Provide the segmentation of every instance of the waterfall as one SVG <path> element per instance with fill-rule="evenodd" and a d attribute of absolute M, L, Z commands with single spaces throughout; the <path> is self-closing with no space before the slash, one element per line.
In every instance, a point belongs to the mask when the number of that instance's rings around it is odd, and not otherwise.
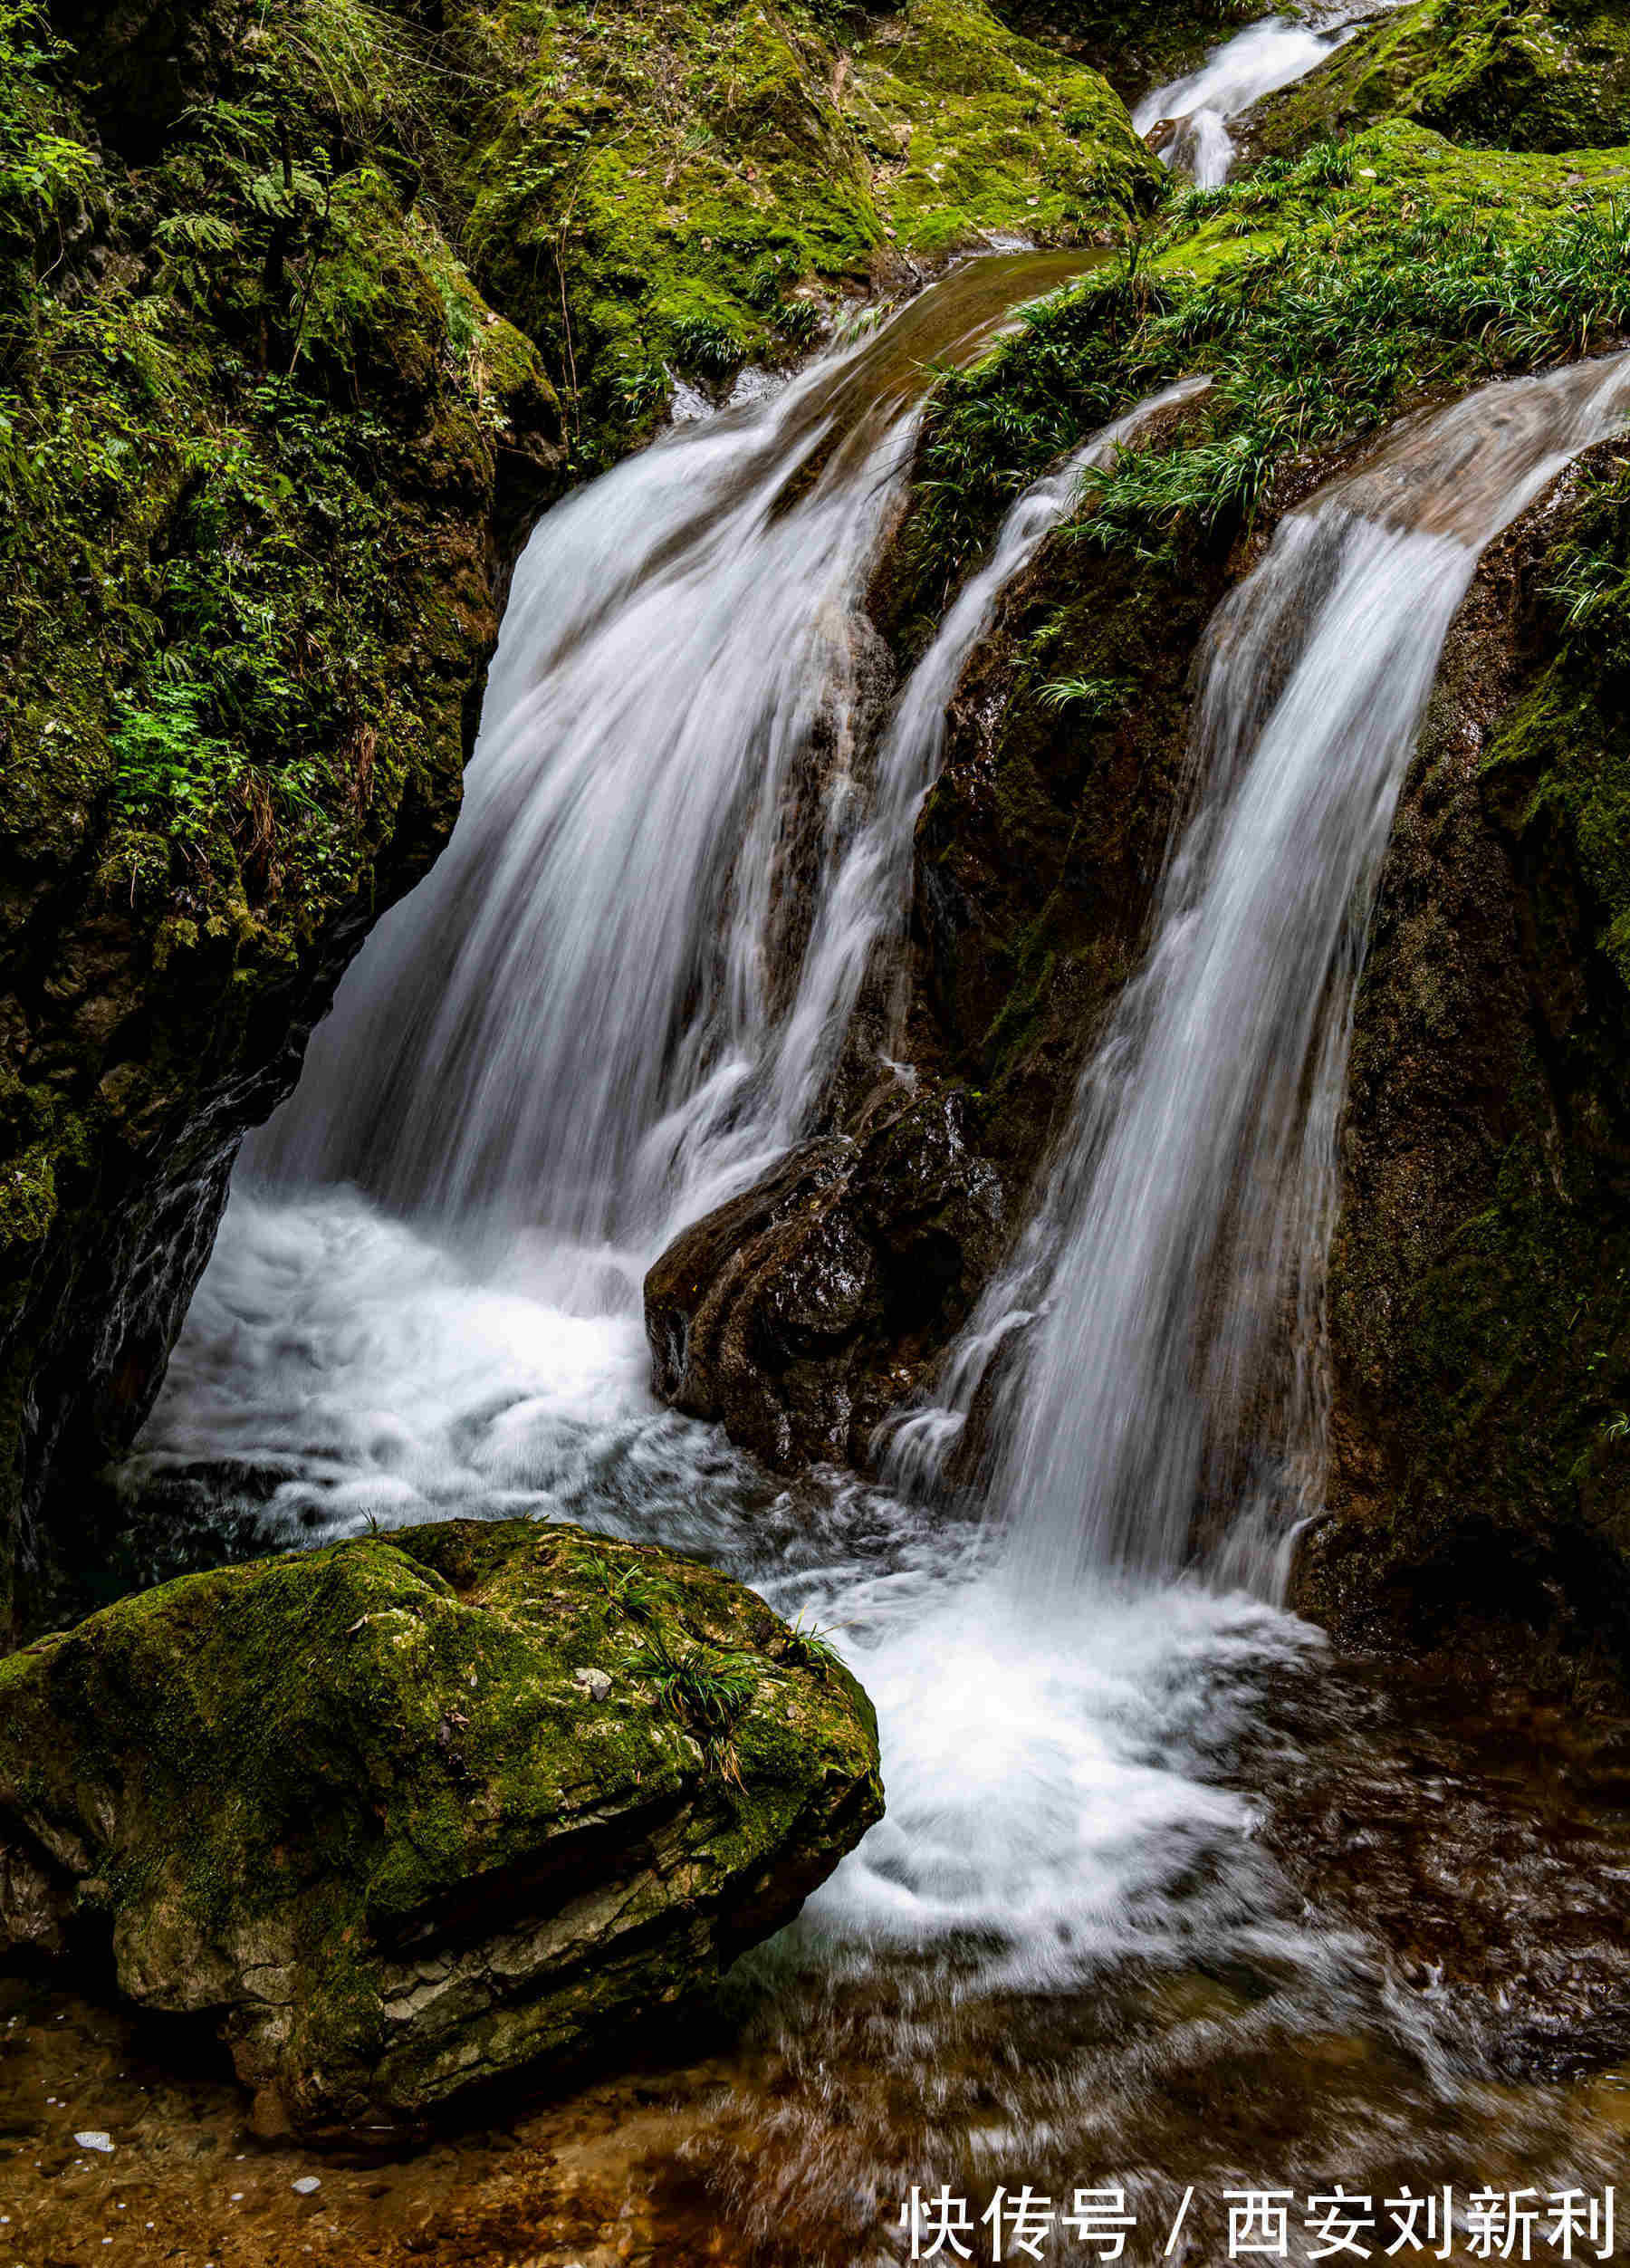
<path fill-rule="evenodd" d="M 1071 455 L 1060 468 L 1028 487 L 1007 514 L 989 557 L 955 600 L 896 705 L 880 749 L 871 813 L 839 863 L 822 905 L 780 1052 L 784 1069 L 778 1126 L 801 1129 L 810 1122 L 832 1076 L 867 967 L 880 940 L 902 937 L 907 924 L 916 819 L 943 761 L 949 706 L 968 661 L 990 631 L 999 603 L 1069 510 L 1088 471 L 1104 466 L 1157 415 L 1207 390 L 1211 380 L 1200 376 L 1178 382 L 1143 401 Z M 897 985 L 892 1038 L 904 1014 Z"/>
<path fill-rule="evenodd" d="M 588 1444 L 632 1439 L 652 1418 L 638 1305 L 644 1270 L 674 1230 L 742 1187 L 819 1123 L 862 1022 L 868 1076 L 885 1076 L 903 1004 L 897 953 L 908 918 L 916 814 L 942 760 L 946 706 L 1002 596 L 1069 508 L 1083 472 L 1207 380 L 1183 380 L 1095 436 L 1015 500 L 991 551 L 892 702 L 892 665 L 862 609 L 879 541 L 899 500 L 928 363 L 976 347 L 1029 284 L 1059 281 L 1061 255 L 971 263 L 870 337 L 831 354 L 768 402 L 683 429 L 557 507 L 538 527 L 516 573 L 460 820 L 442 861 L 371 937 L 315 1037 L 296 1094 L 248 1148 L 219 1242 L 127 1478 L 139 1486 L 204 1472 L 253 1475 L 244 1516 L 307 1531 L 471 1504 L 572 1503 Z M 857 1018 L 864 985 L 877 978 L 879 1016 Z M 647 1475 L 667 1514 L 683 1489 Z"/>
<path fill-rule="evenodd" d="M 916 811 L 944 755 L 945 711 L 966 660 L 1115 428 L 1025 494 L 911 677 L 893 698 L 863 609 L 871 564 L 898 497 L 925 359 L 988 332 L 1012 287 L 972 272 L 766 402 L 667 439 L 548 515 L 518 572 L 457 836 L 441 865 L 369 943 L 282 1117 L 254 1148 L 128 1477 L 133 1499 L 261 1550 L 453 1514 L 560 1519 L 706 1557 L 760 1587 L 776 1610 L 830 1629 L 877 1707 L 888 1811 L 774 1955 L 810 1997 L 787 1999 L 772 2105 L 724 2111 L 761 2215 L 829 2196 L 868 2225 L 925 2173 L 1144 2184 L 1219 2110 L 1212 2189 L 1262 2172 L 1237 2156 L 1242 2082 L 1311 2141 L 1273 2177 L 1385 2187 L 1419 2171 L 1419 2137 L 1458 2136 L 1469 2091 L 1433 2030 L 1447 2003 L 1402 1991 L 1378 1947 L 1306 1902 L 1255 1828 L 1271 1773 L 1346 1707 L 1314 1632 L 1272 1605 L 1274 1542 L 1318 1485 L 1318 1314 L 1352 993 L 1391 815 L 1443 642 L 1484 543 L 1630 403 L 1630 359 L 1490 389 L 1387 436 L 1369 465 L 1293 514 L 1213 622 L 1202 658 L 1185 793 L 1155 898 L 1147 958 L 1094 1052 L 1017 1248 L 950 1360 L 943 1404 L 901 1427 L 896 1465 L 931 1475 L 987 1387 L 992 1523 L 825 1470 L 784 1485 L 654 1398 L 635 1290 L 655 1241 L 819 1119 L 834 1065 L 888 1023 L 855 1013 L 906 914 Z M 1330 2123 L 1263 2090 L 1306 2063 Z M 1571 2134 L 1545 2164 L 1579 2179 Z M 1153 1581 L 1204 1556 L 1207 1581 Z M 1363 2051 L 1332 2084 L 1328 2043 Z M 1432 2177 L 1475 2173 L 1453 2148 Z"/>
<path fill-rule="evenodd" d="M 1445 638 L 1483 551 L 1577 452 L 1620 428 L 1630 407 L 1630 355 L 1493 387 L 1397 433 L 1364 471 L 1330 487 L 1282 524 L 1262 562 L 1221 609 L 1209 632 L 1190 744 L 1194 806 L 1176 833 L 1157 900 L 1151 948 L 1082 1078 L 1074 1120 L 1014 1264 L 986 1296 L 949 1371 L 950 1407 L 909 1420 L 895 1450 L 897 1469 L 936 1464 L 992 1359 L 1004 1348 L 991 1495 L 1016 1582 L 1035 1600 L 1072 1597 L 1088 1572 L 1167 1578 L 1201 1555 L 1219 1576 L 1271 1593 L 1275 1554 L 1290 1520 L 1318 1499 L 1318 1313 L 1336 1192 L 1335 1149 L 1355 985 L 1394 811 Z"/>
<path fill-rule="evenodd" d="M 1322 15 L 1318 27 L 1280 14 L 1252 24 L 1210 53 L 1199 69 L 1142 97 L 1132 114 L 1136 130 L 1146 138 L 1165 128 L 1157 150 L 1165 164 L 1188 174 L 1199 188 L 1214 187 L 1227 181 L 1236 150 L 1228 125 L 1268 95 L 1299 81 L 1321 64 L 1362 27 L 1350 17 L 1373 15 L 1380 10 L 1358 1 Z"/>
<path fill-rule="evenodd" d="M 454 841 L 425 883 L 379 926 L 316 1041 L 297 1097 L 250 1155 L 251 1167 L 286 1183 L 351 1180 L 416 1218 L 537 1224 L 567 1246 L 649 1243 L 675 1186 L 732 1164 L 745 1176 L 791 1136 L 775 1047 L 774 987 L 804 889 L 819 888 L 862 802 L 858 723 L 881 660 L 857 603 L 910 452 L 910 410 L 844 428 L 826 368 L 761 409 L 686 428 L 556 507 L 522 559 Z"/>
<path fill-rule="evenodd" d="M 892 666 L 861 605 L 880 537 L 901 496 L 917 412 L 913 394 L 887 382 L 904 362 L 896 327 L 821 364 L 766 406 L 676 434 L 565 503 L 542 524 L 519 569 L 464 808 L 450 847 L 427 880 L 379 926 L 313 1043 L 298 1095 L 246 1154 L 250 1172 L 287 1186 L 352 1181 L 412 1217 L 509 1237 L 518 1224 L 556 1246 L 560 1285 L 603 1300 L 609 1253 L 623 1251 L 623 1298 L 667 1235 L 746 1184 L 810 1129 L 826 1102 L 863 981 L 881 941 L 906 927 L 915 814 L 939 765 L 945 705 L 1002 593 L 1067 509 L 1087 466 L 1104 462 L 1146 418 L 1204 383 L 1191 380 L 1141 405 L 1024 493 L 900 697 L 874 754 Z"/>

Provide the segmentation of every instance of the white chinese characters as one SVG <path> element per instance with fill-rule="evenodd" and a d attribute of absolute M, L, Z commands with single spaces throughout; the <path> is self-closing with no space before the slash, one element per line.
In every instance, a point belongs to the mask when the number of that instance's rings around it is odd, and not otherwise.
<path fill-rule="evenodd" d="M 1229 2261 L 1266 2258 L 1309 2263 L 1349 2260 L 1611 2261 L 1615 2256 L 1615 2191 L 1475 2188 L 1458 2203 L 1452 2185 L 1418 2196 L 1408 2186 L 1379 2201 L 1336 2184 L 1299 2199 L 1292 2189 L 1225 2189 L 1211 2219 Z M 1067 2208 L 1026 2185 L 997 2187 L 979 2211 L 944 2185 L 930 2196 L 916 2186 L 900 2208 L 898 2225 L 907 2237 L 909 2261 L 1021 2263 L 1072 2257 L 1107 2263 L 1121 2260 L 1139 2219 L 1120 2187 L 1074 2188 Z M 1172 2216 L 1149 2231 L 1162 2257 L 1173 2257 L 1195 2196 L 1191 2187 Z"/>

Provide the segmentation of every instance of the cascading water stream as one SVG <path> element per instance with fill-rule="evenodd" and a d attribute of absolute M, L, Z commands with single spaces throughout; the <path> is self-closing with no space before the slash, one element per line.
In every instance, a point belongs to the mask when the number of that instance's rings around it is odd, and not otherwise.
<path fill-rule="evenodd" d="M 1168 167 L 1187 173 L 1200 189 L 1219 187 L 1227 180 L 1236 152 L 1229 127 L 1263 98 L 1307 76 L 1356 34 L 1362 24 L 1398 0 L 1353 0 L 1353 4 L 1323 11 L 1317 24 L 1277 14 L 1252 24 L 1210 53 L 1199 69 L 1144 96 L 1132 112 L 1135 129 L 1146 138 L 1164 126 L 1169 130 L 1158 141 L 1158 153 Z"/>
<path fill-rule="evenodd" d="M 954 355 L 987 336 L 1026 283 L 1057 281 L 1060 257 L 973 263 L 874 337 L 820 363 L 773 401 L 655 447 L 549 514 L 519 567 L 459 827 L 439 867 L 372 937 L 312 1045 L 297 1094 L 246 1152 L 239 1189 L 131 1473 L 144 1482 L 227 1463 L 257 1475 L 250 1496 L 308 1527 L 455 1504 L 577 1504 L 580 1449 L 615 1409 L 638 1434 L 653 1424 L 637 1319 L 642 1274 L 671 1232 L 748 1182 L 817 1122 L 878 948 L 905 931 L 916 813 L 942 759 L 945 706 L 1001 596 L 1068 508 L 1080 476 L 1148 418 L 1204 386 L 1190 379 L 1131 411 L 1023 495 L 885 720 L 886 657 L 860 607 L 879 533 L 898 495 L 928 356 Z M 347 1192 L 347 1184 L 413 1224 L 402 1227 Z"/>
<path fill-rule="evenodd" d="M 999 1392 L 992 1496 L 1012 1581 L 1035 1601 L 1072 1598 L 1087 1573 L 1168 1578 L 1200 1556 L 1219 1577 L 1273 1596 L 1275 1556 L 1294 1515 L 1318 1501 L 1318 1319 L 1336 1191 L 1335 1152 L 1354 988 L 1394 810 L 1446 635 L 1483 551 L 1578 451 L 1622 427 L 1630 408 L 1630 356 L 1491 388 L 1396 436 L 1370 466 L 1285 521 L 1263 562 L 1220 610 L 1210 630 L 1190 747 L 1197 807 L 1175 843 L 1155 912 L 1153 947 L 1083 1077 L 1075 1123 L 1061 1144 L 1042 1203 L 1012 1266 L 983 1302 L 950 1374 L 954 1408 L 908 1419 L 894 1449 L 897 1474 L 939 1462 L 991 1360 L 1020 1331 Z"/>
<path fill-rule="evenodd" d="M 967 351 L 1005 311 L 986 274 L 1056 278 L 1058 255 L 977 264 L 928 298 L 878 336 L 817 365 L 766 406 L 683 429 L 550 514 L 519 567 L 462 814 L 451 845 L 426 883 L 379 926 L 312 1046 L 298 1096 L 246 1157 L 251 1172 L 286 1184 L 352 1181 L 413 1217 L 468 1235 L 484 1221 L 506 1242 L 520 1225 L 556 1249 L 569 1297 L 572 1253 L 628 1252 L 633 1278 L 670 1231 L 749 1181 L 804 1131 L 822 1100 L 869 958 L 883 929 L 904 918 L 912 820 L 937 747 L 915 685 L 875 766 L 864 745 L 887 685 L 888 658 L 859 610 L 865 584 L 908 463 L 925 357 Z M 1025 499 L 970 606 L 937 644 L 928 668 L 942 702 L 989 599 L 1067 505 L 1076 466 Z M 604 1297 L 608 1272 L 590 1260 L 588 1298 Z"/>
<path fill-rule="evenodd" d="M 200 1488 L 275 1542 L 443 1514 L 532 1513 L 704 1553 L 758 1584 L 779 1608 L 834 1626 L 879 1710 L 888 1816 L 806 1908 L 765 2018 L 784 2085 L 749 2105 L 735 2189 L 744 2226 L 771 2234 L 790 2208 L 868 2234 L 813 2259 L 880 2260 L 904 2181 L 944 2177 L 950 2149 L 997 2177 L 1112 2174 L 1169 2206 L 1147 2125 L 1165 2085 L 1227 2090 L 1238 2065 L 1282 2071 L 1299 2041 L 1359 2040 L 1379 2075 L 1353 2108 L 1342 2160 L 1243 2167 L 1285 2179 L 1401 2168 L 1424 2124 L 1457 2133 L 1466 2083 L 1368 1941 L 1319 1924 L 1252 1833 L 1277 1735 L 1257 1730 L 1288 1694 L 1316 1708 L 1318 1639 L 1263 1600 L 1265 1537 L 1316 1470 L 1316 1321 L 1351 988 L 1389 816 L 1440 646 L 1481 548 L 1571 454 L 1620 421 L 1630 364 L 1493 389 L 1393 438 L 1368 471 L 1296 514 L 1213 628 L 1194 744 L 1191 808 L 1174 841 L 1148 961 L 1094 1059 L 1025 1237 L 953 1363 L 946 1405 L 905 1424 L 895 1454 L 930 1472 L 1002 1347 L 992 1529 L 828 1475 L 783 1489 L 705 1428 L 655 1406 L 633 1293 L 654 1245 L 809 1130 L 879 947 L 905 918 L 915 812 L 941 758 L 946 701 L 998 603 L 1117 428 L 1025 496 L 884 721 L 859 604 L 902 471 L 923 356 L 989 332 L 1000 293 L 889 330 L 760 405 L 654 448 L 548 516 L 519 572 L 457 839 L 435 873 L 369 942 L 283 1116 L 256 1145 L 129 1477 L 151 1493 Z M 1188 1557 L 1197 1522 L 1237 1540 L 1207 1584 L 1155 1581 Z M 1206 2177 L 1238 2176 L 1225 2122 L 1191 2144 Z"/>

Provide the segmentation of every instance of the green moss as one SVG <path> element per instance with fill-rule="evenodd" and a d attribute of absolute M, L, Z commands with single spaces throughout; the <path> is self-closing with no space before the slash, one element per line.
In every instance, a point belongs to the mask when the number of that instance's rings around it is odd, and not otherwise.
<path fill-rule="evenodd" d="M 753 1594 L 691 1562 L 556 1527 L 457 1522 L 204 1575 L 135 1596 L 0 1665 L 0 1827 L 58 1850 L 85 1843 L 127 1990 L 163 2006 L 236 2005 L 241 2064 L 309 2124 L 353 2116 L 364 2103 L 419 2111 L 482 2071 L 571 2044 L 631 2006 L 711 1988 L 766 1870 L 821 1872 L 879 1811 L 875 1719 L 858 1686 L 835 1662 L 815 1665 Z M 599 1927 L 585 1920 L 535 1975 L 515 1960 L 507 1985 L 471 1988 L 455 2018 L 406 2028 L 393 2011 L 466 1934 L 471 1900 L 547 1915 L 609 1879 L 618 1892 Z M 646 1612 L 633 1618 L 582 1571 L 590 1558 L 622 1591 L 640 1587 Z M 249 1978 L 268 1965 L 283 1976 L 263 2006 Z M 657 1658 L 691 1666 L 682 1691 L 652 1667 Z M 679 1845 L 671 1823 L 689 1807 L 696 1818 Z M 610 1681 L 601 1700 L 585 1691 L 586 1671 Z"/>
<path fill-rule="evenodd" d="M 807 348 L 820 307 L 903 255 L 939 255 L 1019 227 L 1040 241 L 1070 241 L 1155 189 L 1158 173 L 1101 79 L 1010 34 L 978 0 L 914 0 L 898 16 L 855 19 L 863 34 L 851 48 L 814 9 L 740 9 L 719 0 L 676 0 L 653 14 L 536 4 L 468 14 L 463 29 L 483 82 L 503 90 L 471 132 L 469 247 L 484 284 L 547 350 L 567 382 L 576 447 L 594 462 L 666 399 L 670 369 L 718 380 L 749 360 L 780 362 Z"/>
<path fill-rule="evenodd" d="M 1037 44 L 1003 34 L 980 0 L 913 0 L 899 15 L 884 19 L 855 52 L 854 116 L 870 120 L 879 209 L 903 246 L 926 253 L 955 248 L 991 230 L 1022 233 L 1046 242 L 1067 242 L 1105 219 L 1153 202 L 1158 178 L 1121 105 L 1099 76 Z"/>
<path fill-rule="evenodd" d="M 1255 146 L 1277 154 L 1385 116 L 1402 116 L 1469 145 L 1548 152 L 1610 148 L 1630 139 L 1630 20 L 1615 0 L 1529 0 L 1515 7 L 1506 0 L 1420 0 L 1370 26 L 1307 82 L 1270 99 L 1251 122 Z"/>
<path fill-rule="evenodd" d="M 0 178 L 0 218 L 14 250 L 0 374 L 0 597 L 14 667 L 0 709 L 9 796 L 25 857 L 76 850 L 100 808 L 137 827 L 123 879 L 158 906 L 180 884 L 302 938 L 357 887 L 415 772 L 456 784 L 458 719 L 449 745 L 444 660 L 458 671 L 465 639 L 451 618 L 427 642 L 405 552 L 444 544 L 494 479 L 494 456 L 517 395 L 548 417 L 542 370 L 506 325 L 502 373 L 488 352 L 483 308 L 431 217 L 403 207 L 385 156 L 351 140 L 372 88 L 398 66 L 387 20 L 360 8 L 287 1 L 264 12 L 216 100 L 183 112 L 138 178 L 105 165 L 69 82 L 75 61 L 19 12 L 6 96 L 23 161 Z M 114 247 L 94 284 L 60 259 L 35 282 L 34 253 L 72 204 Z M 41 149 L 55 168 L 42 189 Z"/>
<path fill-rule="evenodd" d="M 39 1144 L 10 1159 L 0 1170 L 0 1251 L 14 1247 L 32 1248 L 38 1245 L 48 1233 L 56 1215 L 56 1194 L 53 1153 L 45 1144 Z"/>

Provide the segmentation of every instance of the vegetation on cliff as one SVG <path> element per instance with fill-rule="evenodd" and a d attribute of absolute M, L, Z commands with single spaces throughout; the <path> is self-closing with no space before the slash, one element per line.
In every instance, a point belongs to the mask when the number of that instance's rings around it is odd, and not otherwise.
<path fill-rule="evenodd" d="M 961 1073 L 982 1091 L 986 1138 L 1003 1160 L 1032 1161 L 1060 1094 L 1060 1077 L 1130 967 L 1181 763 L 1188 659 L 1248 538 L 1392 417 L 1444 390 L 1607 347 L 1630 325 L 1630 152 L 1558 159 L 1468 152 L 1402 120 L 1258 169 L 1222 191 L 1180 193 L 1157 225 L 1131 237 L 1120 260 L 1028 312 L 1012 337 L 938 389 L 918 458 L 916 493 L 887 595 L 896 636 L 911 648 L 927 636 L 943 591 L 980 552 L 1016 489 L 1087 434 L 1184 374 L 1210 372 L 1210 391 L 1086 485 L 1075 517 L 1008 606 L 1002 630 L 964 691 L 983 755 L 950 764 L 927 802 L 919 834 L 919 921 L 929 948 L 928 989 Z"/>
<path fill-rule="evenodd" d="M 500 466 L 512 514 L 551 490 L 560 467 L 558 405 L 533 349 L 483 304 L 413 181 L 411 62 L 386 19 L 344 0 L 285 0 L 244 26 L 230 9 L 129 16 L 81 26 L 72 44 L 33 5 L 7 5 L 0 34 L 0 624 L 10 667 L 0 697 L 0 758 L 8 810 L 0 908 L 5 961 L 0 1104 L 0 1331 L 4 1336 L 0 1588 L 55 1443 L 80 1474 L 139 1421 L 208 1239 L 232 1144 L 289 1045 L 320 1009 L 361 927 L 420 872 L 452 822 L 502 590 Z"/>
<path fill-rule="evenodd" d="M 1393 115 L 1406 118 L 1469 146 L 1548 152 L 1618 147 L 1630 136 L 1630 19 L 1614 0 L 1418 0 L 1371 24 L 1310 78 L 1266 101 L 1251 119 L 1251 147 L 1270 155 L 1293 151 L 1313 139 Z"/>
<path fill-rule="evenodd" d="M 1263 167 L 1222 189 L 1181 195 L 1160 225 L 1132 238 L 1120 263 L 1027 312 L 1015 336 L 939 390 L 919 463 L 922 504 L 911 532 L 911 551 L 941 581 L 973 554 L 1013 490 L 1070 444 L 1177 376 L 1203 370 L 1215 384 L 1178 442 L 1127 453 L 1112 475 L 1088 482 L 1076 535 L 1097 547 L 1147 552 L 1184 532 L 1238 532 L 1264 505 L 1275 476 L 1352 441 L 1424 392 L 1599 351 L 1630 325 L 1630 151 L 1577 154 L 1567 160 L 1471 153 L 1401 121 Z"/>

